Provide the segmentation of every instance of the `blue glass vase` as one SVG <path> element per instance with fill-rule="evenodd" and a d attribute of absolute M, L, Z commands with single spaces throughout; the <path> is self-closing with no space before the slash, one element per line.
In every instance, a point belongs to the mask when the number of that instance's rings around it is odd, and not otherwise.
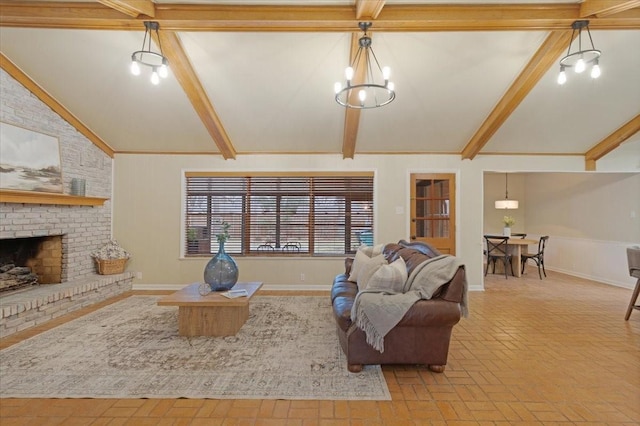
<path fill-rule="evenodd" d="M 219 242 L 219 251 L 207 264 L 204 270 L 204 280 L 210 287 L 212 291 L 226 291 L 231 289 L 237 282 L 239 273 L 237 265 L 231 256 L 226 253 L 224 247 L 224 242 Z"/>

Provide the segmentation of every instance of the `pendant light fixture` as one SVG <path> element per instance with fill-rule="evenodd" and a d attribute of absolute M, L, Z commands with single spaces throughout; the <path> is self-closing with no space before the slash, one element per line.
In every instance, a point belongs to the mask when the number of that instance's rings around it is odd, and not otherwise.
<path fill-rule="evenodd" d="M 599 63 L 599 58 L 601 54 L 600 50 L 595 49 L 589 29 L 589 20 L 577 20 L 572 23 L 573 34 L 570 40 L 567 54 L 560 61 L 560 72 L 557 80 L 558 84 L 563 85 L 568 79 L 564 68 L 574 68 L 575 73 L 579 74 L 585 71 L 588 65 L 591 65 L 590 76 L 594 79 L 598 78 L 601 74 Z M 591 46 L 590 50 L 588 47 L 583 50 L 582 41 L 582 29 L 586 29 Z M 576 31 L 578 31 L 578 51 L 571 53 L 572 42 Z"/>
<path fill-rule="evenodd" d="M 168 75 L 168 60 L 163 54 L 158 33 L 159 27 L 159 23 L 154 21 L 144 21 L 145 29 L 145 35 L 143 41 L 141 50 L 133 52 L 131 56 L 131 70 L 132 74 L 137 76 L 141 74 L 140 64 L 152 68 L 152 72 L 150 80 L 153 85 L 158 85 L 161 78 L 166 78 Z M 151 31 L 155 31 L 157 41 L 160 51 L 159 53 L 151 50 Z"/>
<path fill-rule="evenodd" d="M 501 200 L 495 200 L 495 209 L 518 209 L 519 204 L 517 200 L 510 200 L 508 197 L 508 175 L 509 174 L 505 173 L 505 199 Z"/>
<path fill-rule="evenodd" d="M 335 99 L 337 103 L 348 108 L 364 109 L 381 107 L 392 102 L 395 98 L 394 83 L 389 81 L 390 75 L 390 68 L 386 66 L 382 68 L 379 63 L 372 47 L 372 39 L 366 34 L 372 22 L 359 22 L 359 28 L 364 31 L 364 35 L 358 41 L 359 47 L 352 63 L 345 71 L 346 83 L 345 87 L 339 82 L 335 82 L 334 89 L 336 94 Z M 363 79 L 363 81 L 353 81 L 354 77 Z"/>

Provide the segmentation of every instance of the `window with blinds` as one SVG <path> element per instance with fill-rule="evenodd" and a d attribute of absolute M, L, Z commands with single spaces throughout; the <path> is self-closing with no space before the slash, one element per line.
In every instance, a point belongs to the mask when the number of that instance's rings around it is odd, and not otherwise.
<path fill-rule="evenodd" d="M 221 232 L 222 223 L 228 222 L 230 238 L 225 242 L 225 251 L 231 254 L 242 255 L 341 255 L 354 252 L 360 244 L 363 235 L 371 235 L 373 228 L 373 173 L 356 173 L 336 175 L 326 174 L 288 174 L 283 176 L 267 174 L 238 175 L 188 172 L 186 176 L 185 217 L 186 255 L 209 255 L 218 251 L 216 234 Z"/>

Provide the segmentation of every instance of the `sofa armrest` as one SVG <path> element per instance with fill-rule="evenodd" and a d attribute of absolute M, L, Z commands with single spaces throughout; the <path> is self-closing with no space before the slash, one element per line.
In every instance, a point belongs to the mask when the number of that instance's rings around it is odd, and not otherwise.
<path fill-rule="evenodd" d="M 461 313 L 459 303 L 446 301 L 439 299 L 433 299 L 429 300 L 420 300 L 416 302 L 396 326 L 417 327 L 443 325 L 447 325 L 451 326 L 456 324 L 460 321 Z"/>
<path fill-rule="evenodd" d="M 463 292 L 465 291 L 465 266 L 460 266 L 457 271 L 453 278 L 447 285 L 442 294 L 438 295 L 438 298 L 451 302 L 462 303 Z"/>
<path fill-rule="evenodd" d="M 345 266 L 345 275 L 347 275 L 347 277 L 350 275 L 352 266 L 355 258 L 347 257 L 344 262 Z"/>

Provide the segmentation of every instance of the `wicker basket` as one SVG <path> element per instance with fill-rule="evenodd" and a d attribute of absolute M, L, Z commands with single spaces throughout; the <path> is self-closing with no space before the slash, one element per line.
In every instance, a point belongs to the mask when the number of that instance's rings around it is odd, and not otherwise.
<path fill-rule="evenodd" d="M 124 258 L 125 259 L 95 259 L 96 261 L 98 273 L 102 275 L 106 275 L 123 273 L 128 259 Z"/>

